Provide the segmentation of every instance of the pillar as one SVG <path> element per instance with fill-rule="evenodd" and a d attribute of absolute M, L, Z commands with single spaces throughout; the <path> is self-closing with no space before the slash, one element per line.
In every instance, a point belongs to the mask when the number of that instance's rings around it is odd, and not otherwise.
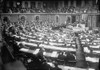
<path fill-rule="evenodd" d="M 43 2 L 41 2 L 41 7 L 43 10 Z"/>
<path fill-rule="evenodd" d="M 31 4 L 29 0 L 28 3 L 28 8 L 31 8 Z"/>
<path fill-rule="evenodd" d="M 64 1 L 62 1 L 62 7 L 64 7 Z"/>
<path fill-rule="evenodd" d="M 92 0 L 91 0 L 88 2 L 91 7 L 93 3 Z"/>
<path fill-rule="evenodd" d="M 22 8 L 25 8 L 25 1 L 22 1 Z"/>
<path fill-rule="evenodd" d="M 38 1 L 35 2 L 35 7 L 38 8 Z"/>
<path fill-rule="evenodd" d="M 7 7 L 10 7 L 9 1 L 7 1 Z"/>
<path fill-rule="evenodd" d="M 16 1 L 13 1 L 13 7 L 16 7 Z"/>
<path fill-rule="evenodd" d="M 71 5 L 71 1 L 68 1 L 68 7 L 72 6 Z"/>
<path fill-rule="evenodd" d="M 92 25 L 92 28 L 95 28 L 96 26 L 96 16 L 94 14 L 92 17 L 92 23 L 91 21 Z"/>
<path fill-rule="evenodd" d="M 73 6 L 76 7 L 76 0 L 73 2 Z"/>
<path fill-rule="evenodd" d="M 89 15 L 88 18 L 88 27 L 92 28 L 90 27 L 92 27 L 92 23 L 90 22 L 92 22 L 91 15 Z"/>
<path fill-rule="evenodd" d="M 42 8 L 42 4 L 40 0 L 38 3 L 38 8 Z"/>
<path fill-rule="evenodd" d="M 58 4 L 58 8 L 61 8 L 61 4 L 59 0 Z"/>
<path fill-rule="evenodd" d="M 81 2 L 81 7 L 84 7 L 85 5 L 85 1 L 83 0 Z"/>

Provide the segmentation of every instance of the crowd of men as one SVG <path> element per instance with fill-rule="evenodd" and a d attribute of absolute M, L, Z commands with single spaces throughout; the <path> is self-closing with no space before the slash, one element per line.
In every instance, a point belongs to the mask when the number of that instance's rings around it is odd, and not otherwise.
<path fill-rule="evenodd" d="M 89 4 L 89 1 L 86 1 L 86 3 L 85 0 L 83 0 L 84 2 L 82 3 L 81 2 L 80 0 L 79 3 L 80 1 L 79 5 L 76 3 L 79 1 L 76 0 L 75 4 L 74 6 L 71 2 L 75 3 L 72 1 L 71 0 L 69 6 L 68 3 L 66 3 L 64 4 L 63 2 L 64 6 L 58 7 L 60 6 L 56 5 L 56 1 L 47 1 L 49 2 L 45 1 L 47 2 L 44 1 L 42 4 L 42 5 L 37 4 L 37 7 L 35 3 L 35 6 L 34 3 L 30 2 L 30 3 L 29 5 L 27 1 L 27 3 L 23 5 L 23 3 L 21 2 L 17 2 L 16 0 L 15 4 L 12 5 L 9 1 L 9 3 L 6 2 L 2 5 L 6 5 L 4 7 L 6 8 L 2 8 L 2 13 L 95 13 L 99 12 L 99 8 L 97 4 L 92 2 L 94 2 L 93 0 L 91 3 L 91 0 Z M 62 1 L 58 1 L 59 4 L 61 2 L 62 3 Z M 50 6 L 48 5 L 46 4 L 50 4 Z M 84 4 L 81 6 L 80 4 Z"/>
<path fill-rule="evenodd" d="M 90 7 L 85 7 L 81 8 L 72 6 L 68 7 L 64 7 L 59 9 L 49 8 L 44 9 L 42 8 L 17 8 L 15 7 L 11 8 L 7 8 L 2 11 L 5 13 L 97 13 L 98 12 L 98 8 L 96 6 Z"/>
<path fill-rule="evenodd" d="M 24 18 L 21 18 L 21 20 L 18 21 L 18 22 L 11 22 L 9 20 L 6 16 L 3 21 L 3 24 L 2 24 L 2 35 L 5 40 L 11 46 L 12 41 L 11 44 L 9 40 L 13 40 L 14 38 L 11 39 L 11 37 L 15 35 L 15 36 L 19 36 L 20 38 L 22 38 L 22 41 L 20 40 L 17 41 L 19 43 L 22 42 L 22 44 L 26 44 L 27 45 L 27 42 L 30 42 L 31 48 L 33 44 L 31 45 L 31 43 L 34 43 L 34 42 L 29 41 L 30 38 L 32 39 L 33 38 L 33 40 L 39 40 L 42 41 L 42 44 L 45 44 L 47 48 L 49 44 L 50 45 L 49 49 L 50 47 L 54 49 L 57 49 L 57 48 L 66 48 L 69 47 L 69 48 L 74 48 L 74 49 L 72 49 L 74 51 L 75 48 L 76 48 L 75 39 L 76 36 L 75 36 L 75 31 L 73 30 L 74 27 L 83 28 L 77 24 L 73 26 L 74 25 L 68 24 L 67 26 L 64 27 L 63 26 L 60 27 L 59 25 L 58 27 L 56 26 L 56 27 L 52 27 L 52 25 L 47 25 L 47 24 L 44 24 L 36 21 L 36 22 L 30 22 L 25 20 Z M 81 30 L 77 32 L 79 36 L 80 40 L 83 45 L 82 46 L 84 47 L 85 50 L 84 52 L 85 52 L 85 56 L 87 56 L 86 60 L 87 59 L 88 62 L 90 61 L 90 63 L 93 61 L 95 62 L 98 62 L 98 59 L 90 60 L 88 59 L 88 56 L 90 56 L 92 54 L 93 57 L 96 57 L 100 53 L 98 51 L 96 52 L 96 51 L 95 52 L 93 48 L 96 48 L 96 47 L 93 47 L 93 46 L 97 46 L 100 45 L 100 42 L 99 41 L 95 42 L 94 40 L 99 40 L 100 37 L 100 35 L 99 35 L 99 31 L 97 30 L 96 31 L 92 31 L 92 30 L 87 30 L 88 29 Z M 72 56 L 73 58 L 72 58 L 72 60 L 75 59 L 75 57 L 73 57 L 73 55 L 71 54 L 70 53 L 68 54 L 68 53 L 65 53 L 65 55 L 69 55 L 71 57 Z M 59 53 L 59 57 L 61 61 L 61 57 L 60 57 L 60 54 L 61 54 L 61 56 L 64 56 L 64 52 L 62 52 L 62 54 L 61 53 Z M 41 43 L 38 43 L 38 46 L 40 46 L 41 45 Z M 58 46 L 55 48 L 52 47 L 52 46 Z M 68 59 L 67 62 L 68 63 L 68 60 L 71 60 L 69 58 L 65 58 Z M 25 37 L 25 38 L 28 38 L 25 40 L 23 38 Z M 25 41 L 26 43 L 22 42 L 22 41 Z M 89 66 L 92 67 L 91 64 Z M 90 46 L 90 45 L 93 45 L 93 46 Z M 14 44 L 13 46 L 15 46 Z M 94 53 L 96 53 L 96 55 Z M 64 63 L 66 65 L 66 63 Z M 70 46 L 67 46 L 70 45 Z M 51 60 L 48 60 L 51 61 Z M 34 38 L 34 37 L 36 37 Z M 17 50 L 17 48 L 16 49 Z M 51 51 L 49 50 L 49 51 Z M 17 40 L 17 39 L 16 39 Z M 19 42 L 18 41 L 19 41 Z M 56 43 L 56 44 L 55 44 Z M 16 44 L 17 45 L 17 44 Z M 28 45 L 29 45 L 29 44 Z M 59 46 L 60 45 L 60 46 Z M 51 50 L 52 50 L 52 49 Z M 60 49 L 61 50 L 61 49 Z M 63 55 L 62 54 L 63 54 Z M 88 54 L 89 54 L 89 55 Z M 93 54 L 94 54 L 94 55 Z M 63 57 L 62 57 L 63 58 Z M 5 61 L 5 60 L 4 60 Z M 65 60 L 64 61 L 65 61 Z M 96 61 L 97 60 L 97 61 Z M 60 62 L 61 63 L 61 62 Z"/>
<path fill-rule="evenodd" d="M 36 21 L 26 21 L 25 17 L 23 16 L 19 18 L 17 22 L 12 22 L 6 17 L 5 17 L 1 20 L 0 18 L 0 67 L 4 68 L 2 69 L 5 70 L 10 70 L 15 68 L 17 70 L 43 70 L 60 70 L 65 68 L 61 66 L 67 66 L 74 67 L 85 68 L 89 69 L 90 68 L 94 69 L 99 70 L 98 67 L 100 64 L 100 33 L 99 28 L 95 29 L 92 29 L 88 27 L 84 27 L 86 26 L 86 22 L 84 20 L 82 21 L 75 21 L 73 24 L 66 21 L 66 23 L 62 23 L 50 22 L 48 20 L 42 21 L 38 21 L 38 17 Z M 98 8 L 97 5 L 95 5 L 93 6 L 76 7 L 72 6 L 65 6 L 61 8 L 48 7 L 42 8 L 39 7 L 29 8 L 13 7 L 6 7 L 6 9 L 2 9 L 2 12 L 5 13 L 96 13 L 98 12 Z M 19 4 L 21 3 L 16 3 Z"/>

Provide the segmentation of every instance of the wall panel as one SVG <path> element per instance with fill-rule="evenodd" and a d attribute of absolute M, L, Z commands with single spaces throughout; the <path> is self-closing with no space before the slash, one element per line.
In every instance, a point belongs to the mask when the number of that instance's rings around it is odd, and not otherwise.
<path fill-rule="evenodd" d="M 35 16 L 39 16 L 40 17 L 39 20 L 44 22 L 48 20 L 48 22 L 57 22 L 56 21 L 55 17 L 58 16 L 59 16 L 58 22 L 59 21 L 58 23 L 60 24 L 64 23 L 63 24 L 65 23 L 65 20 L 68 24 L 69 22 L 72 23 L 72 21 L 74 22 L 73 23 L 76 21 L 80 21 L 82 17 L 82 14 L 64 14 L 66 13 L 62 14 L 58 14 L 54 13 L 55 14 L 44 13 L 40 14 L 42 13 L 35 13 L 33 14 L 1 14 L 1 18 L 3 19 L 3 17 L 7 17 L 12 21 L 10 22 L 14 22 L 18 21 L 18 19 L 19 17 L 24 15 L 25 17 L 26 15 L 26 20 L 29 21 L 34 21 L 35 20 Z M 88 15 L 87 17 L 86 15 L 86 19 L 85 19 L 85 17 L 83 18 L 85 21 L 87 18 L 88 18 L 88 22 L 87 26 L 90 27 L 96 27 L 96 23 L 98 25 L 99 24 L 98 19 L 98 17 L 96 17 L 100 14 L 88 14 Z M 73 19 L 72 17 L 73 17 L 74 15 L 74 17 L 74 21 L 72 19 Z M 70 21 L 68 21 L 68 17 L 69 17 Z M 56 23 L 56 24 L 57 24 L 57 23 Z"/>

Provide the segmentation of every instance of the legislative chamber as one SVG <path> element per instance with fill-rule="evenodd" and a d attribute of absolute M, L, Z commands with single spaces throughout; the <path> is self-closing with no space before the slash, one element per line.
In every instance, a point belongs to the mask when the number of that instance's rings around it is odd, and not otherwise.
<path fill-rule="evenodd" d="M 99 0 L 52 0 L 54 1 L 48 0 L 1 0 L 0 2 L 1 6 L 0 11 L 0 58 L 0 70 L 99 70 L 100 62 L 100 9 Z"/>

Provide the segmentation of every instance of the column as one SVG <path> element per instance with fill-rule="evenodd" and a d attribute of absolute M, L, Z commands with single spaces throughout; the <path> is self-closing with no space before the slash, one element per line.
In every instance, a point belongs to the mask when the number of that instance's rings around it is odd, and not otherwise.
<path fill-rule="evenodd" d="M 41 8 L 43 8 L 43 2 L 41 2 Z"/>
<path fill-rule="evenodd" d="M 58 7 L 61 8 L 61 1 L 58 2 Z"/>
<path fill-rule="evenodd" d="M 71 1 L 68 1 L 68 7 L 72 6 L 71 5 Z"/>
<path fill-rule="evenodd" d="M 92 23 L 91 21 L 92 25 L 92 28 L 95 28 L 96 26 L 96 16 L 94 14 L 92 17 Z"/>
<path fill-rule="evenodd" d="M 25 8 L 25 1 L 22 1 L 22 8 Z"/>
<path fill-rule="evenodd" d="M 62 7 L 64 7 L 64 1 L 62 1 Z"/>
<path fill-rule="evenodd" d="M 38 8 L 38 1 L 36 1 L 35 4 L 36 8 Z"/>
<path fill-rule="evenodd" d="M 88 27 L 92 28 L 91 27 L 92 25 L 91 24 L 91 15 L 89 15 L 88 18 Z"/>
<path fill-rule="evenodd" d="M 28 8 L 31 8 L 31 4 L 29 0 L 28 3 Z"/>
<path fill-rule="evenodd" d="M 28 1 L 25 1 L 25 8 L 28 8 Z"/>
<path fill-rule="evenodd" d="M 16 7 L 16 1 L 13 1 L 13 7 Z"/>
<path fill-rule="evenodd" d="M 38 3 L 38 8 L 41 8 L 42 4 L 40 0 Z"/>
<path fill-rule="evenodd" d="M 73 6 L 76 7 L 76 0 L 73 2 Z"/>
<path fill-rule="evenodd" d="M 81 7 L 84 7 L 85 5 L 85 1 L 83 0 L 81 2 Z"/>
<path fill-rule="evenodd" d="M 93 3 L 92 0 L 90 0 L 89 3 L 89 4 L 91 7 Z"/>
<path fill-rule="evenodd" d="M 7 7 L 10 7 L 9 1 L 7 1 Z"/>

